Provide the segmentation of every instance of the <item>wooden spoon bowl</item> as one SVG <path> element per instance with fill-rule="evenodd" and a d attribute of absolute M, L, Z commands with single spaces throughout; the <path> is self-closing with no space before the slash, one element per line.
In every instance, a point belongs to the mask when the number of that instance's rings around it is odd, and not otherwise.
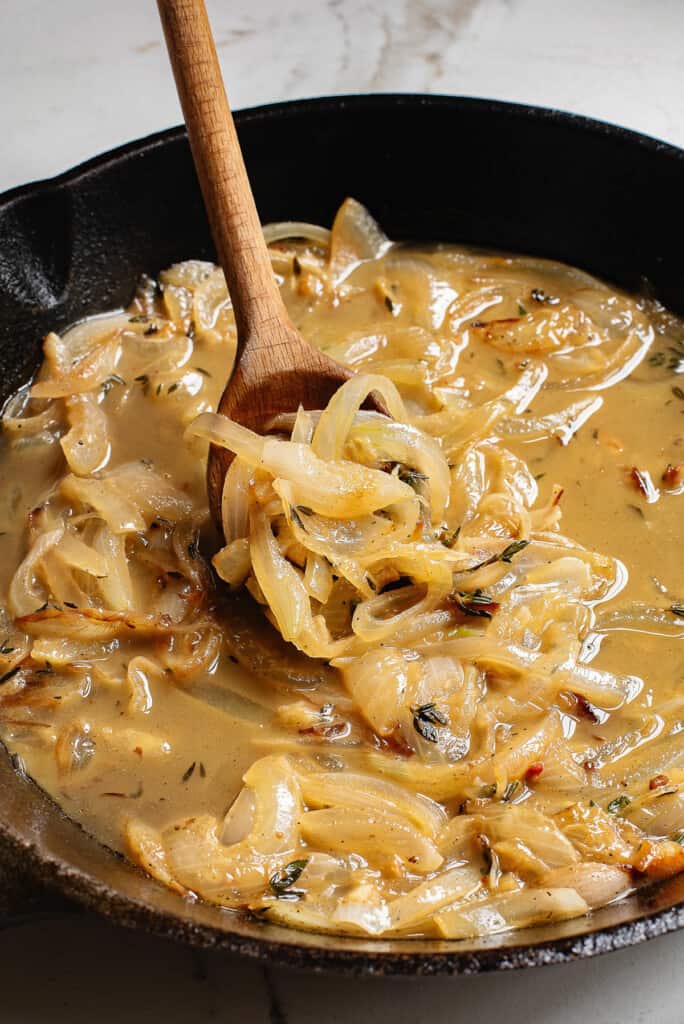
<path fill-rule="evenodd" d="M 220 401 L 217 411 L 259 433 L 277 414 L 296 411 L 300 405 L 307 409 L 323 409 L 337 388 L 352 376 L 352 372 L 309 345 L 300 335 L 290 320 L 276 283 L 222 79 L 211 30 L 203 0 L 157 0 L 195 164 L 212 233 L 233 306 L 237 330 L 236 366 Z M 229 451 L 211 445 L 207 473 L 209 507 L 217 527 L 221 530 L 221 502 L 225 475 L 234 455 Z M 383 405 L 372 399 L 366 407 L 385 413 Z"/>

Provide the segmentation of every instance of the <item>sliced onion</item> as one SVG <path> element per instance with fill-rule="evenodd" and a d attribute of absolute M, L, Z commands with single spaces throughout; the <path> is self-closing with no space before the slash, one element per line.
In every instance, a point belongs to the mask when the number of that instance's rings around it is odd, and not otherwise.
<path fill-rule="evenodd" d="M 643 604 L 636 604 L 626 608 L 602 611 L 597 615 L 595 627 L 596 631 L 603 633 L 622 630 L 631 631 L 675 638 L 684 638 L 684 618 L 674 615 L 669 609 L 659 608 Z"/>
<path fill-rule="evenodd" d="M 576 891 L 592 909 L 603 906 L 629 893 L 634 887 L 628 873 L 624 870 L 605 864 L 585 862 L 554 869 L 542 877 L 540 884 L 545 888 L 569 888 Z"/>
<path fill-rule="evenodd" d="M 433 842 L 405 821 L 387 812 L 370 809 L 338 807 L 306 812 L 301 819 L 301 833 L 306 842 L 316 848 L 335 853 L 345 853 L 351 850 L 378 867 L 388 869 L 396 858 L 412 871 L 421 874 L 430 873 L 441 866 L 443 859 Z"/>
<path fill-rule="evenodd" d="M 477 865 L 456 865 L 413 888 L 406 894 L 397 898 L 389 903 L 388 910 L 391 931 L 407 932 L 421 927 L 443 908 L 473 895 L 482 887 L 482 876 Z"/>
<path fill-rule="evenodd" d="M 437 833 L 445 824 L 446 815 L 440 805 L 425 797 L 414 794 L 394 783 L 363 774 L 347 771 L 343 772 L 309 772 L 300 774 L 300 783 L 304 800 L 309 808 L 338 807 L 371 812 L 375 810 L 402 818 L 430 838 L 434 838 Z"/>
<path fill-rule="evenodd" d="M 107 464 L 111 451 L 111 446 L 108 435 L 107 415 L 90 395 L 78 395 L 66 400 L 67 417 L 70 427 L 69 431 L 61 438 L 60 443 L 70 469 L 78 475 L 84 476 L 102 469 Z"/>
<path fill-rule="evenodd" d="M 334 665 L 341 670 L 344 683 L 366 721 L 379 736 L 390 736 L 398 726 L 405 703 L 408 681 L 408 665 L 400 649 L 386 645 L 382 650 L 370 651 L 359 658 L 338 659 Z"/>
<path fill-rule="evenodd" d="M 396 477 L 386 473 L 347 461 L 336 462 L 319 459 L 308 446 L 266 438 L 264 443 L 262 465 L 277 478 L 289 481 L 293 488 L 295 504 L 304 506 L 324 515 L 341 519 L 362 516 L 406 500 L 413 503 L 415 495 L 411 488 Z"/>
<path fill-rule="evenodd" d="M 330 563 L 326 558 L 316 554 L 309 554 L 306 559 L 304 578 L 304 584 L 310 596 L 322 604 L 326 604 L 330 597 L 333 585 L 333 575 Z"/>
<path fill-rule="evenodd" d="M 125 537 L 114 533 L 104 521 L 94 529 L 91 541 L 93 549 L 105 559 L 106 571 L 98 579 L 98 585 L 105 607 L 119 612 L 130 611 L 135 607 L 134 589 L 130 570 Z"/>
<path fill-rule="evenodd" d="M 347 446 L 353 457 L 361 461 L 383 462 L 389 460 L 417 470 L 426 477 L 429 490 L 432 518 L 435 523 L 441 522 L 448 502 L 451 485 L 449 466 L 439 443 L 410 425 L 391 421 L 378 417 L 378 419 L 351 426 L 347 438 Z"/>
<path fill-rule="evenodd" d="M 212 558 L 212 564 L 220 578 L 233 587 L 238 587 L 242 585 L 248 576 L 252 568 L 252 562 L 250 548 L 250 542 L 247 537 L 240 537 L 219 550 Z"/>
<path fill-rule="evenodd" d="M 129 662 L 126 675 L 130 693 L 128 704 L 129 712 L 135 714 L 147 714 L 153 709 L 153 699 L 150 684 L 150 677 L 159 679 L 162 673 L 158 664 L 143 656 L 136 656 Z"/>
<path fill-rule="evenodd" d="M 444 910 L 436 915 L 435 922 L 443 938 L 460 939 L 490 935 L 534 925 L 566 920 L 585 915 L 589 909 L 585 901 L 576 890 L 571 888 L 531 889 L 526 888 L 520 891 L 467 906 Z"/>
<path fill-rule="evenodd" d="M 249 518 L 249 491 L 252 474 L 248 465 L 239 458 L 235 458 L 231 463 L 225 477 L 223 486 L 221 511 L 223 532 L 226 545 L 240 538 L 247 538 Z"/>
<path fill-rule="evenodd" d="M 375 936 L 384 933 L 390 925 L 390 920 L 387 905 L 375 886 L 367 883 L 354 887 L 340 896 L 337 901 L 330 920 L 337 926 L 343 926 L 355 928 L 364 933 Z"/>
<path fill-rule="evenodd" d="M 267 518 L 259 507 L 253 507 L 250 513 L 250 534 L 249 551 L 255 577 L 274 616 L 281 634 L 285 640 L 296 642 L 307 626 L 311 627 L 312 616 L 309 597 L 300 576 L 290 562 L 282 555 Z"/>
<path fill-rule="evenodd" d="M 541 417 L 504 418 L 499 424 L 499 428 L 505 436 L 535 440 L 550 437 L 556 437 L 564 444 L 568 444 L 578 429 L 588 421 L 590 417 L 602 407 L 603 399 L 599 397 L 587 398 L 571 404 L 561 411 Z"/>
<path fill-rule="evenodd" d="M 133 862 L 166 887 L 182 895 L 187 895 L 187 890 L 178 883 L 171 873 L 163 846 L 160 831 L 139 819 L 133 818 L 124 822 L 123 829 L 126 851 Z"/>
<path fill-rule="evenodd" d="M 357 375 L 344 383 L 335 393 L 320 417 L 314 433 L 311 445 L 314 452 L 320 459 L 337 460 L 341 458 L 346 440 L 355 418 L 361 407 L 370 394 L 377 393 L 383 400 L 391 416 L 396 420 L 406 421 L 406 414 L 402 400 L 396 388 L 387 378 L 377 375 Z"/>
<path fill-rule="evenodd" d="M 576 863 L 580 858 L 570 842 L 550 817 L 525 805 L 507 804 L 493 804 L 483 809 L 483 828 L 495 845 L 509 840 L 523 845 L 537 857 L 547 869 L 566 866 Z"/>
<path fill-rule="evenodd" d="M 228 449 L 238 456 L 248 465 L 254 467 L 259 466 L 263 455 L 264 438 L 257 434 L 219 414 L 204 412 L 197 417 L 189 426 L 187 432 L 191 436 L 201 437 L 217 445 Z"/>
<path fill-rule="evenodd" d="M 60 526 L 40 535 L 27 554 L 17 569 L 10 583 L 8 595 L 8 605 L 10 610 L 15 618 L 29 614 L 41 606 L 44 602 L 44 592 L 39 589 L 36 578 L 36 573 L 41 561 L 47 553 L 56 547 L 64 536 L 64 527 Z"/>
<path fill-rule="evenodd" d="M 441 592 L 414 586 L 407 587 L 374 597 L 357 605 L 352 620 L 352 628 L 355 634 L 365 642 L 375 644 L 398 634 L 405 625 L 412 621 L 415 617 L 432 610 L 440 603 L 444 596 Z"/>
<path fill-rule="evenodd" d="M 330 240 L 329 266 L 331 278 L 335 284 L 341 283 L 361 262 L 378 258 L 390 248 L 391 243 L 365 207 L 352 198 L 347 198 L 337 212 L 333 225 Z"/>
<path fill-rule="evenodd" d="M 80 571 L 97 578 L 106 577 L 108 570 L 107 559 L 72 533 L 65 532 L 55 550 L 59 558 L 69 567 Z"/>
<path fill-rule="evenodd" d="M 222 844 L 229 846 L 244 840 L 253 829 L 255 824 L 256 808 L 256 800 L 253 790 L 245 786 L 241 790 L 226 814 L 220 836 Z"/>
<path fill-rule="evenodd" d="M 252 791 L 254 806 L 251 828 L 243 838 L 226 846 L 220 838 L 222 830 L 219 822 L 206 814 L 166 829 L 162 837 L 165 852 L 171 872 L 180 883 L 210 901 L 230 906 L 243 903 L 248 894 L 264 887 L 271 876 L 281 869 L 294 857 L 297 847 L 297 822 L 301 812 L 301 804 L 297 782 L 287 757 L 269 756 L 256 761 L 244 777 L 245 784 Z M 228 835 L 231 836 L 233 825 L 237 828 L 237 810 L 233 817 L 229 811 Z"/>
<path fill-rule="evenodd" d="M 24 437 L 33 437 L 44 436 L 46 440 L 55 438 L 62 420 L 59 408 L 60 403 L 53 401 L 46 403 L 35 403 L 44 407 L 39 411 L 26 411 L 29 401 L 30 385 L 25 385 L 6 402 L 2 412 L 2 429 L 19 441 Z"/>
<path fill-rule="evenodd" d="M 44 341 L 45 362 L 53 376 L 39 379 L 32 387 L 30 393 L 33 398 L 54 398 L 80 394 L 96 390 L 114 373 L 121 353 L 121 332 L 129 326 L 129 316 L 115 315 L 89 320 L 72 328 L 62 338 L 51 332 Z"/>
<path fill-rule="evenodd" d="M 143 463 L 127 463 L 97 477 L 81 478 L 71 475 L 64 478 L 60 487 L 62 494 L 70 500 L 95 509 L 115 533 L 144 532 L 148 523 L 159 517 L 173 523 L 189 514 L 192 509 L 192 503 L 184 493 L 174 487 L 162 476 Z"/>

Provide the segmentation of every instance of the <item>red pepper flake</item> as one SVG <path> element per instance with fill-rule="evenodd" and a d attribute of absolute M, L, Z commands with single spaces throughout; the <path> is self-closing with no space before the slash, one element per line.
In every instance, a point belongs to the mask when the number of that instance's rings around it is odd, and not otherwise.
<path fill-rule="evenodd" d="M 541 776 L 544 770 L 544 764 L 541 762 L 534 762 L 529 765 L 525 774 L 525 777 L 528 782 L 532 782 Z"/>
<path fill-rule="evenodd" d="M 323 723 L 314 726 L 299 730 L 300 735 L 309 735 L 319 737 L 326 739 L 334 739 L 339 737 L 345 735 L 348 730 L 348 726 L 346 722 L 335 722 L 328 724 Z"/>
<path fill-rule="evenodd" d="M 583 766 L 586 772 L 591 772 L 595 771 L 599 768 L 596 762 L 588 759 L 584 761 Z"/>
<path fill-rule="evenodd" d="M 670 780 L 666 775 L 662 774 L 658 774 L 650 779 L 649 784 L 649 790 L 655 790 L 664 786 L 668 784 Z"/>
<path fill-rule="evenodd" d="M 595 723 L 599 723 L 601 720 L 600 716 L 595 708 L 583 695 L 574 693 L 573 695 L 575 699 L 577 713 L 581 717 L 586 718 Z"/>
<path fill-rule="evenodd" d="M 682 481 L 683 466 L 668 464 L 661 478 L 666 487 L 673 488 L 678 486 Z"/>
<path fill-rule="evenodd" d="M 554 494 L 552 502 L 552 507 L 556 507 L 559 503 L 563 496 L 564 492 L 564 487 L 559 487 L 554 490 Z"/>
<path fill-rule="evenodd" d="M 414 750 L 404 742 L 400 735 L 394 732 L 389 735 L 384 737 L 373 734 L 373 742 L 377 749 L 399 755 L 406 758 L 414 756 Z"/>
<path fill-rule="evenodd" d="M 655 501 L 658 497 L 658 493 L 648 472 L 633 465 L 628 471 L 629 480 L 633 487 L 639 491 L 649 502 Z"/>
<path fill-rule="evenodd" d="M 499 318 L 491 320 L 486 322 L 486 326 L 496 326 L 500 325 L 515 324 L 522 317 L 518 316 L 517 317 Z"/>
<path fill-rule="evenodd" d="M 644 496 L 648 496 L 648 487 L 644 476 L 640 470 L 634 465 L 630 470 L 630 480 L 634 485 Z"/>

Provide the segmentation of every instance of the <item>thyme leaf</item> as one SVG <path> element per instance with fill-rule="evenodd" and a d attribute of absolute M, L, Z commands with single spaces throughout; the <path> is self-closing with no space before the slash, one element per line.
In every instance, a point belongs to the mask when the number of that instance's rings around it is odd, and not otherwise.
<path fill-rule="evenodd" d="M 134 378 L 134 381 L 141 384 L 141 388 L 143 395 L 147 395 L 149 388 L 150 381 L 149 380 L 149 376 L 146 374 L 142 374 Z"/>
<path fill-rule="evenodd" d="M 0 678 L 0 684 L 4 684 L 8 681 L 19 672 L 21 668 L 21 664 L 18 664 Z"/>
<path fill-rule="evenodd" d="M 413 727 L 423 738 L 429 742 L 437 743 L 439 736 L 438 727 L 444 726 L 448 724 L 448 720 L 445 714 L 437 708 L 435 704 L 431 702 L 411 709 L 413 716 Z"/>
<path fill-rule="evenodd" d="M 493 564 L 499 561 L 510 563 L 513 557 L 531 543 L 527 540 L 519 540 L 511 543 L 500 553 L 494 555 L 480 563 L 463 571 L 470 573 Z"/>
<path fill-rule="evenodd" d="M 512 798 L 517 790 L 519 786 L 519 781 L 515 780 L 508 783 L 506 787 L 502 796 L 502 802 L 509 802 Z"/>
<path fill-rule="evenodd" d="M 612 800 L 607 806 L 607 810 L 609 813 L 616 814 L 623 810 L 627 806 L 631 803 L 631 798 L 623 794 Z"/>
<path fill-rule="evenodd" d="M 530 296 L 535 302 L 544 303 L 551 305 L 556 305 L 560 301 L 558 297 L 550 295 L 539 288 L 534 287 L 531 291 Z"/>
<path fill-rule="evenodd" d="M 116 374 L 113 374 L 103 381 L 101 385 L 102 392 L 105 397 L 115 385 L 125 385 L 126 381 L 120 376 Z"/>
<path fill-rule="evenodd" d="M 495 601 L 492 597 L 478 588 L 478 589 L 471 593 L 467 592 L 455 592 L 449 595 L 449 600 L 453 603 L 467 616 L 481 617 L 491 619 L 494 612 L 498 610 L 499 606 L 499 602 Z"/>
<path fill-rule="evenodd" d="M 296 897 L 292 891 L 289 895 L 284 896 L 293 884 L 297 882 L 304 869 L 310 861 L 308 859 L 294 859 L 278 872 L 274 873 L 269 880 L 269 884 L 273 892 L 280 898 L 299 898 L 302 894 L 297 891 Z"/>
<path fill-rule="evenodd" d="M 399 479 L 403 482 L 408 484 L 412 489 L 416 490 L 417 488 L 428 480 L 427 474 L 405 467 L 401 467 L 397 474 Z"/>
<path fill-rule="evenodd" d="M 506 547 L 499 557 L 502 562 L 510 563 L 515 555 L 529 545 L 529 540 L 519 540 L 514 542 L 513 542 Z"/>
<path fill-rule="evenodd" d="M 293 521 L 302 531 L 307 532 L 298 510 L 297 507 L 290 505 L 289 507 L 290 515 Z"/>

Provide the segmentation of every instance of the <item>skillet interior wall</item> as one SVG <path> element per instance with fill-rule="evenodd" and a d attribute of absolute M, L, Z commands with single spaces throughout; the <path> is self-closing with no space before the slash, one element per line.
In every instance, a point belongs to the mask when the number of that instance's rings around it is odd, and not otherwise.
<path fill-rule="evenodd" d="M 680 242 L 684 221 L 680 190 L 684 153 L 594 122 L 510 104 L 427 96 L 367 96 L 277 105 L 238 114 L 239 132 L 262 220 L 299 219 L 328 224 L 344 196 L 356 195 L 396 239 L 449 240 L 550 257 L 580 266 L 633 291 L 648 286 L 664 304 L 684 313 L 684 276 L 681 272 Z M 178 128 L 89 165 L 46 188 L 27 187 L 8 194 L 0 206 L 0 399 L 4 399 L 32 373 L 39 362 L 41 336 L 98 311 L 127 303 L 139 274 L 188 257 L 213 258 L 214 254 L 184 133 Z"/>

